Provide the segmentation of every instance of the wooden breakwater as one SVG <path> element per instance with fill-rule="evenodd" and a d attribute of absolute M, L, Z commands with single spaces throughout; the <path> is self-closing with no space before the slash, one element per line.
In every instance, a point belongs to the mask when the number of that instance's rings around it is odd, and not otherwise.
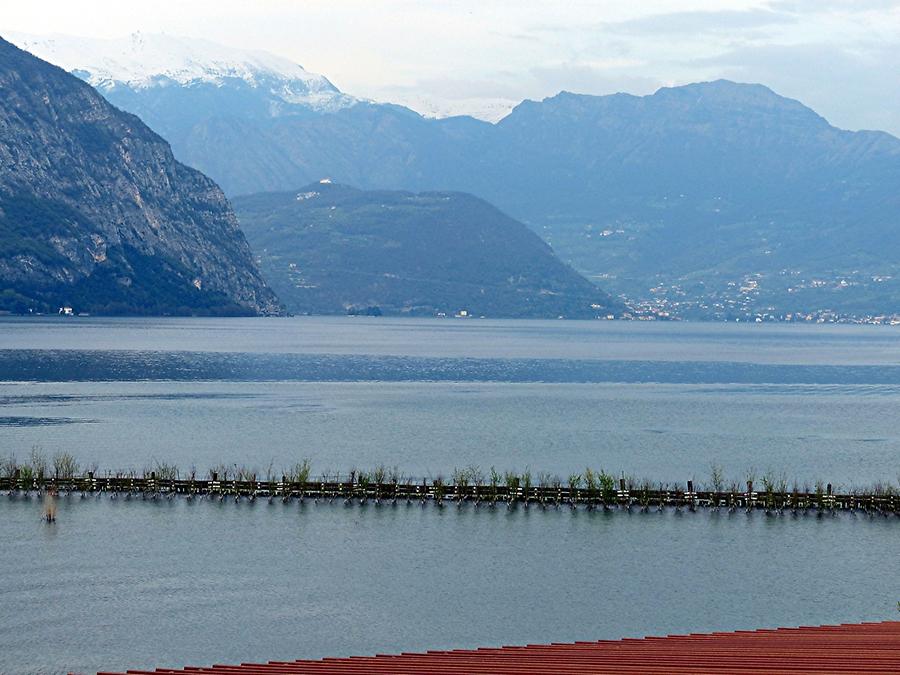
<path fill-rule="evenodd" d="M 66 477 L 44 477 L 22 476 L 17 474 L 0 478 L 0 489 L 12 497 L 19 493 L 44 492 L 121 495 L 139 495 L 153 498 L 183 496 L 189 499 L 196 497 L 247 499 L 252 501 L 258 498 L 290 500 L 306 498 L 380 503 L 401 501 L 431 503 L 439 506 L 455 503 L 555 506 L 612 509 L 717 508 L 760 510 L 779 512 L 803 510 L 830 511 L 859 511 L 875 514 L 900 516 L 900 494 L 891 489 L 867 492 L 835 493 L 829 483 L 813 491 L 755 489 L 752 481 L 746 482 L 746 489 L 731 488 L 726 490 L 694 489 L 693 481 L 688 481 L 683 489 L 648 484 L 636 485 L 620 478 L 618 483 L 594 486 L 580 486 L 483 483 L 447 483 L 439 479 L 412 481 L 374 482 L 351 477 L 347 480 L 319 480 L 293 481 L 284 476 L 279 480 L 219 479 L 215 473 L 209 479 L 157 477 L 153 472 L 144 476 L 96 476 L 92 473 Z"/>

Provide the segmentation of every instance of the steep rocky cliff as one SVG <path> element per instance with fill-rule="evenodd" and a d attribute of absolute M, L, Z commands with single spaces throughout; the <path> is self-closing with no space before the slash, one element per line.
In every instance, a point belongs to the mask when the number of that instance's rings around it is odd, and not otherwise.
<path fill-rule="evenodd" d="M 279 312 L 279 303 L 260 276 L 229 203 L 213 180 L 175 160 L 167 143 L 135 117 L 112 106 L 86 83 L 0 39 L 0 311 L 56 311 L 59 306 L 72 306 L 76 312 L 119 314 L 254 314 Z"/>

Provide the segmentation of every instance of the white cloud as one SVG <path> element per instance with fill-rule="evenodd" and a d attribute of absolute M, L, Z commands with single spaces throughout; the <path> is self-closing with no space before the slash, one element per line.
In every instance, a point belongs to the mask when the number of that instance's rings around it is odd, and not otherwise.
<path fill-rule="evenodd" d="M 608 24 L 607 29 L 616 32 L 638 35 L 700 35 L 706 33 L 721 33 L 766 27 L 775 25 L 796 23 L 798 17 L 792 13 L 774 11 L 770 9 L 754 8 L 741 10 L 710 10 L 675 12 L 662 14 L 655 14 Z"/>

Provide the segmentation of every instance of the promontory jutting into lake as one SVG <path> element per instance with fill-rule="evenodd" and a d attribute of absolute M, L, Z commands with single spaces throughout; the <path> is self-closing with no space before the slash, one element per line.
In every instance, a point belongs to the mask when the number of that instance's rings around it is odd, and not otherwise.
<path fill-rule="evenodd" d="M 0 32 L 0 602 L 0 673 L 137 672 L 279 673 L 444 672 L 687 673 L 900 672 L 900 433 L 895 420 L 900 401 L 900 117 L 884 96 L 900 43 L 900 14 L 888 5 L 825 7 L 778 3 L 707 8 L 651 1 L 637 6 L 454 3 L 221 4 L 213 22 L 206 5 L 165 1 L 111 8 L 93 0 L 39 1 L 14 8 Z"/>

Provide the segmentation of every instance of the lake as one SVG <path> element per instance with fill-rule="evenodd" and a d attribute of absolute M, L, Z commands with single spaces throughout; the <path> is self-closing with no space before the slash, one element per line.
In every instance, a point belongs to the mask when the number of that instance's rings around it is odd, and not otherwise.
<path fill-rule="evenodd" d="M 390 465 L 417 477 L 435 477 L 467 465 L 567 474 L 589 467 L 666 481 L 705 480 L 716 463 L 735 481 L 770 471 L 808 484 L 820 479 L 844 486 L 900 480 L 900 330 L 873 326 L 373 319 L 339 317 L 279 319 L 0 319 L 0 456 L 69 451 L 85 466 L 142 471 L 165 461 L 202 476 L 219 463 L 275 471 L 308 456 L 315 472 Z M 289 504 L 81 499 L 77 495 L 61 500 L 58 524 L 42 525 L 38 500 L 0 496 L 0 672 L 46 672 L 257 660 L 418 649 L 609 638 L 645 634 L 894 618 L 900 543 L 897 519 L 697 513 L 640 514 L 526 510 Z"/>

